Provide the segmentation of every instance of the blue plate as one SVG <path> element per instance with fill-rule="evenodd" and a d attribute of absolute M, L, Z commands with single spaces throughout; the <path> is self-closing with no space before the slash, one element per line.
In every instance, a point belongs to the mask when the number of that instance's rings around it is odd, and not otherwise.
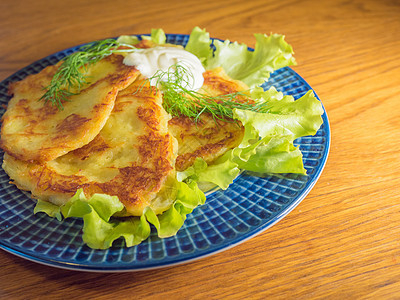
<path fill-rule="evenodd" d="M 164 239 L 158 238 L 154 230 L 147 240 L 135 247 L 125 248 L 122 240 L 117 240 L 111 249 L 103 250 L 94 250 L 83 244 L 81 237 L 82 221 L 77 219 L 67 219 L 61 222 L 42 214 L 33 215 L 34 202 L 27 193 L 21 191 L 11 184 L 6 173 L 0 169 L 0 247 L 13 254 L 42 264 L 75 270 L 104 272 L 131 271 L 164 267 L 183 263 L 210 255 L 232 247 L 260 233 L 279 221 L 299 204 L 310 191 L 320 176 L 327 159 L 330 143 L 330 132 L 328 119 L 325 111 L 322 117 L 324 123 L 315 136 L 301 137 L 294 142 L 302 150 L 304 163 L 308 176 L 287 174 L 260 178 L 246 172 L 242 173 L 226 191 L 218 190 L 208 194 L 206 204 L 196 209 L 187 219 L 184 225 L 176 236 Z M 9 82 L 21 80 L 30 74 L 37 73 L 45 67 L 56 63 L 66 56 L 78 50 L 80 45 L 46 57 L 22 69 L 0 83 L 0 115 L 4 113 L 4 106 L 11 98 L 6 94 Z M 312 88 L 293 70 L 287 67 L 274 72 L 265 87 L 274 86 L 285 94 L 290 94 L 297 99 Z M 189 36 L 169 34 L 166 42 L 185 45 Z"/>

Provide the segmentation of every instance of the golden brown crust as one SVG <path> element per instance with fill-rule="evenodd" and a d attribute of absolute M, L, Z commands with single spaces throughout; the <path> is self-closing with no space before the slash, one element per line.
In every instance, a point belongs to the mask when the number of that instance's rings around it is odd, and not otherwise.
<path fill-rule="evenodd" d="M 101 152 L 104 151 L 110 147 L 101 135 L 97 135 L 90 143 L 84 146 L 73 151 L 72 152 L 74 156 L 81 160 L 85 160 L 95 153 Z"/>
<path fill-rule="evenodd" d="M 183 171 L 192 165 L 197 157 L 203 158 L 207 163 L 211 163 L 230 149 L 238 146 L 244 135 L 244 128 L 241 123 L 230 120 L 226 122 L 220 121 L 215 121 L 210 115 L 204 114 L 197 123 L 187 117 L 182 116 L 178 117 L 173 117 L 169 122 L 169 126 L 172 133 L 178 141 L 179 147 L 175 166 L 177 171 Z M 204 83 L 200 92 L 206 93 L 212 96 L 223 95 L 247 90 L 248 88 L 244 83 L 229 78 L 224 72 L 222 68 L 218 68 L 213 70 L 209 70 L 203 73 Z M 247 97 L 241 95 L 234 98 L 233 100 L 239 102 L 250 101 Z"/>
<path fill-rule="evenodd" d="M 163 136 L 151 133 L 148 135 L 139 136 L 140 143 L 139 152 L 141 159 L 137 162 L 133 162 L 129 165 L 118 170 L 119 173 L 111 180 L 104 182 L 89 181 L 86 176 L 72 175 L 66 175 L 58 173 L 53 169 L 44 164 L 40 165 L 32 165 L 28 172 L 30 177 L 35 181 L 35 191 L 49 192 L 71 196 L 81 187 L 87 196 L 91 196 L 95 193 L 104 193 L 110 195 L 117 196 L 129 211 L 132 207 L 148 206 L 149 202 L 144 200 L 149 193 L 154 193 L 159 191 L 165 178 L 173 169 L 169 156 L 172 154 L 171 142 L 171 138 L 168 134 Z M 73 153 L 83 160 L 95 155 L 109 146 L 99 139 L 88 144 L 83 157 L 81 151 L 76 150 Z"/>
<path fill-rule="evenodd" d="M 0 147 L 10 155 L 18 159 L 33 162 L 43 162 L 52 160 L 68 152 L 78 148 L 90 142 L 98 133 L 104 125 L 113 108 L 117 93 L 135 80 L 139 73 L 135 68 L 126 66 L 122 63 L 123 57 L 119 55 L 111 55 L 88 69 L 88 78 L 92 82 L 83 87 L 78 95 L 71 96 L 69 102 L 63 101 L 64 110 L 60 110 L 54 106 L 39 100 L 43 93 L 43 89 L 49 85 L 52 77 L 58 68 L 58 65 L 45 68 L 40 73 L 28 76 L 22 81 L 11 84 L 9 90 L 14 96 L 10 101 L 7 110 L 2 119 Z"/>
<path fill-rule="evenodd" d="M 203 90 L 216 95 L 223 95 L 236 93 L 240 91 L 244 91 L 248 89 L 248 88 L 243 82 L 231 79 L 225 74 L 222 68 L 216 68 L 218 69 L 208 70 L 203 73 L 204 81 L 203 86 Z M 245 97 L 241 97 L 239 101 L 244 101 Z"/>

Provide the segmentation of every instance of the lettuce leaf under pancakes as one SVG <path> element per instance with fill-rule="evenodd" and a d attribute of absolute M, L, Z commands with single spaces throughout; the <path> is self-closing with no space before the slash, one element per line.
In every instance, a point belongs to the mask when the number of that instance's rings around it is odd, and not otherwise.
<path fill-rule="evenodd" d="M 126 247 L 131 247 L 140 243 L 144 240 L 148 238 L 151 232 L 150 224 L 153 224 L 157 231 L 160 238 L 164 238 L 175 235 L 182 226 L 186 218 L 187 214 L 191 213 L 198 205 L 204 204 L 206 199 L 203 192 L 199 190 L 196 183 L 191 180 L 186 183 L 180 182 L 176 182 L 177 193 L 175 200 L 169 209 L 162 214 L 157 215 L 150 207 L 146 208 L 140 217 L 112 218 L 114 214 L 122 211 L 124 207 L 117 197 L 103 194 L 95 194 L 91 197 L 87 198 L 81 188 L 66 204 L 60 207 L 50 203 L 39 200 L 37 206 L 36 212 L 43 212 L 53 217 L 62 215 L 64 218 L 75 217 L 83 219 L 83 233 L 82 238 L 85 244 L 94 249 L 105 249 L 110 248 L 115 240 L 122 237 L 125 241 Z"/>

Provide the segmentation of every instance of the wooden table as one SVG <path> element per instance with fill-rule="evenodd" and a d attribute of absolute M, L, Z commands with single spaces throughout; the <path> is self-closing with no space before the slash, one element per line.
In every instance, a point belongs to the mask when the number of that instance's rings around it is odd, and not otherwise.
<path fill-rule="evenodd" d="M 63 298 L 102 299 L 142 298 L 159 299 L 221 299 L 228 298 L 315 299 L 320 298 L 343 299 L 400 299 L 400 19 L 400 2 L 395 0 L 303 1 L 282 0 L 278 1 L 101 1 L 1 0 L 0 7 L 0 81 L 36 60 L 69 47 L 98 39 L 126 34 L 148 33 L 151 28 L 163 28 L 166 32 L 188 34 L 195 25 L 208 29 L 212 36 L 246 43 L 250 46 L 254 45 L 253 33 L 282 33 L 295 50 L 298 63 L 294 68 L 316 91 L 328 112 L 332 134 L 331 150 L 325 170 L 314 188 L 298 207 L 276 225 L 252 239 L 227 251 L 187 264 L 150 271 L 106 274 L 78 272 L 53 268 L 27 261 L 3 251 L 0 252 L 0 299 L 59 299 Z"/>

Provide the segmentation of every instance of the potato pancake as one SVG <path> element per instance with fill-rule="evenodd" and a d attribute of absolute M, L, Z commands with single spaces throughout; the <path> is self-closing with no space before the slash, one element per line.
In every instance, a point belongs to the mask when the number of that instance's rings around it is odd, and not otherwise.
<path fill-rule="evenodd" d="M 83 189 L 87 197 L 97 193 L 102 193 L 118 197 L 125 206 L 126 210 L 125 214 L 140 216 L 146 206 L 150 206 L 156 213 L 160 213 L 170 207 L 174 198 L 175 164 L 177 142 L 168 131 L 168 124 L 169 116 L 162 107 L 162 94 L 142 80 L 139 79 L 119 93 L 116 99 L 114 108 L 100 133 L 88 144 L 53 160 L 42 164 L 25 162 L 5 154 L 3 167 L 17 186 L 22 189 L 31 191 L 34 197 L 60 205 L 65 203 L 79 188 Z"/>
<path fill-rule="evenodd" d="M 209 114 L 203 114 L 197 123 L 185 116 L 173 117 L 169 122 L 170 131 L 178 141 L 179 147 L 175 166 L 177 171 L 181 171 L 186 169 L 192 165 L 197 157 L 201 157 L 208 163 L 210 163 L 229 150 L 239 145 L 244 136 L 244 127 L 239 123 L 232 120 L 230 122 L 216 121 Z M 213 96 L 224 95 L 238 92 L 248 90 L 248 87 L 243 82 L 231 79 L 220 67 L 213 70 L 209 70 L 203 73 L 204 83 L 199 92 Z M 248 101 L 249 99 L 242 96 L 239 96 L 233 100 L 240 102 Z"/>
<path fill-rule="evenodd" d="M 70 97 L 69 101 L 63 101 L 63 110 L 39 100 L 44 93 L 44 88 L 49 85 L 60 64 L 47 67 L 38 74 L 31 75 L 20 81 L 10 85 L 9 93 L 13 96 L 8 105 L 7 110 L 2 119 L 1 136 L 0 146 L 10 155 L 19 160 L 41 163 L 52 160 L 75 149 L 79 148 L 89 143 L 101 130 L 112 111 L 117 93 L 133 82 L 139 74 L 138 70 L 123 64 L 123 55 L 111 55 L 89 67 L 86 74 L 88 83 L 81 87 L 81 92 Z"/>

